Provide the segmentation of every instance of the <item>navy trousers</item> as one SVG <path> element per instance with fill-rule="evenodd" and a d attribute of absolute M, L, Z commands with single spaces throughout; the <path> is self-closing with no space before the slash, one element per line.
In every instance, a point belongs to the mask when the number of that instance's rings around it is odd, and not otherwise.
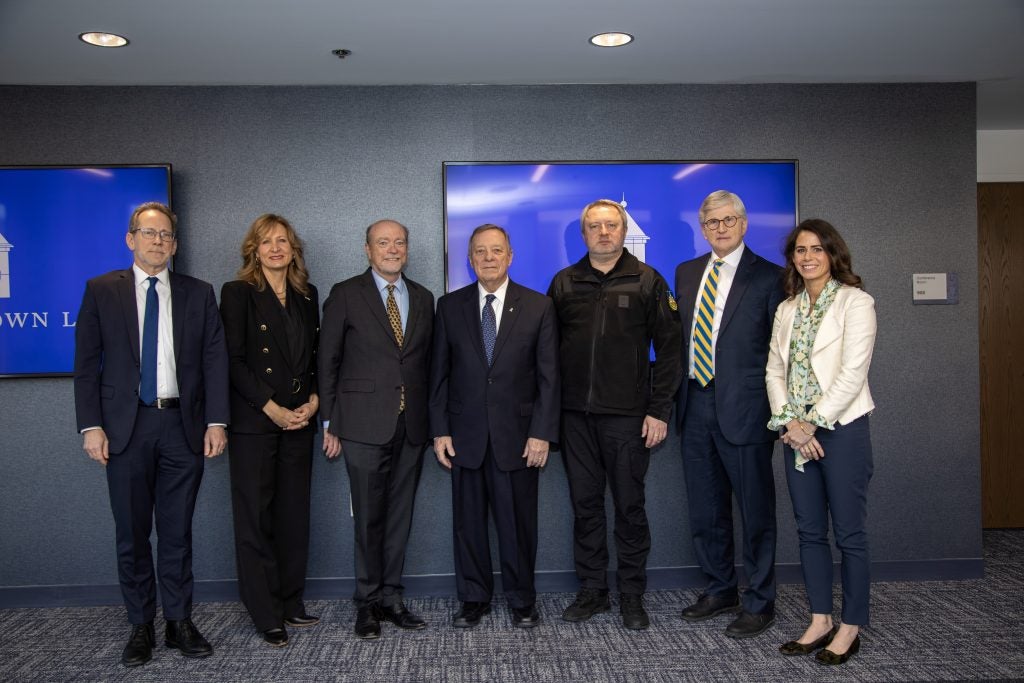
<path fill-rule="evenodd" d="M 841 570 L 843 595 L 842 622 L 851 625 L 867 625 L 869 612 L 870 566 L 866 529 L 867 491 L 873 468 L 868 417 L 864 416 L 844 426 L 836 424 L 834 430 L 818 429 L 815 434 L 825 453 L 824 459 L 805 463 L 803 473 L 795 470 L 793 450 L 785 447 L 787 481 L 797 524 L 802 570 L 811 610 L 815 614 L 831 614 L 833 609 L 832 591 L 833 561 L 828 535 L 828 522 L 831 515 L 834 538 L 842 560 Z"/>
<path fill-rule="evenodd" d="M 732 596 L 738 593 L 738 581 L 735 569 L 733 510 L 732 498 L 734 493 L 742 522 L 743 565 L 748 578 L 748 588 L 741 597 L 744 611 L 757 614 L 772 612 L 776 595 L 775 566 L 776 530 L 774 473 L 772 467 L 773 443 L 733 444 L 726 439 L 720 429 L 715 405 L 714 384 L 702 389 L 697 381 L 689 380 L 680 390 L 689 391 L 682 425 L 681 446 L 693 543 L 698 561 L 707 579 L 706 594 L 717 596 Z"/>
<path fill-rule="evenodd" d="M 509 608 L 531 607 L 537 600 L 534 582 L 538 535 L 538 492 L 539 468 L 530 467 L 511 471 L 499 470 L 489 443 L 482 465 L 476 469 L 453 466 L 452 477 L 454 548 L 457 591 L 460 601 L 490 602 L 493 592 L 493 576 L 488 534 L 488 509 L 493 517 L 498 537 L 498 552 L 501 567 L 502 589 Z"/>
<path fill-rule="evenodd" d="M 204 467 L 203 454 L 192 451 L 186 440 L 180 410 L 139 407 L 131 439 L 123 452 L 110 454 L 106 470 L 110 498 L 115 524 L 119 581 L 130 624 L 138 625 L 153 621 L 156 610 L 156 577 L 159 581 L 163 613 L 166 620 L 182 620 L 191 616 L 193 585 L 192 562 L 192 518 Z M 157 534 L 157 565 L 155 574 L 150 541 L 155 511 Z"/>

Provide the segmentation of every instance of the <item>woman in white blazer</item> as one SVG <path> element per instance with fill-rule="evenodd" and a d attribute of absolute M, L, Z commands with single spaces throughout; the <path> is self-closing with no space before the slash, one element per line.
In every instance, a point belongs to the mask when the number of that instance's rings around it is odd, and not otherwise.
<path fill-rule="evenodd" d="M 815 658 L 822 664 L 843 664 L 860 649 L 859 628 L 868 623 L 870 579 L 866 524 L 867 487 L 873 470 L 868 415 L 874 408 L 867 379 L 876 331 L 874 300 L 861 289 L 861 278 L 852 272 L 848 247 L 832 225 L 817 218 L 803 221 L 786 239 L 784 285 L 789 298 L 780 304 L 776 312 L 766 373 L 767 388 L 772 412 L 769 428 L 780 431 L 784 446 L 786 475 L 798 529 L 802 570 L 811 610 L 811 622 L 802 636 L 779 647 L 783 655 L 807 655 L 820 649 Z M 827 526 L 831 515 L 835 543 L 841 553 L 843 597 L 841 619 L 837 627 L 832 620 L 832 558 Z"/>

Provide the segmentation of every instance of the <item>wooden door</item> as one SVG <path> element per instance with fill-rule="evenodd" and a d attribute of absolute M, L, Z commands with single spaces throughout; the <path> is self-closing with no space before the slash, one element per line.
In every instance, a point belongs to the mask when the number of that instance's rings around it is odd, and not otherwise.
<path fill-rule="evenodd" d="M 982 518 L 984 528 L 1024 527 L 1024 183 L 978 183 L 979 330 L 981 427 Z"/>

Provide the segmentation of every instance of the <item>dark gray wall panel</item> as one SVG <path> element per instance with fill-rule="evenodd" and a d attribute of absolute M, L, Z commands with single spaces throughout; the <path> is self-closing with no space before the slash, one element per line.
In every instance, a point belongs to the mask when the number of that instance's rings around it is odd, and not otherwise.
<path fill-rule="evenodd" d="M 971 84 L 810 86 L 616 86 L 309 88 L 148 88 L 0 87 L 0 164 L 172 162 L 174 201 L 183 234 L 176 268 L 219 285 L 234 275 L 240 238 L 254 216 L 269 210 L 289 216 L 306 241 L 309 267 L 320 291 L 364 269 L 363 230 L 370 221 L 388 215 L 412 228 L 409 275 L 441 295 L 443 286 L 441 162 L 447 160 L 798 158 L 801 172 L 801 216 L 823 216 L 843 231 L 854 253 L 854 263 L 877 302 L 879 336 L 870 380 L 878 408 L 872 420 L 876 467 L 869 516 L 873 561 L 890 563 L 981 557 L 978 455 L 977 278 L 975 216 L 975 94 Z M 84 456 L 74 426 L 71 380 L 66 379 L 0 380 L 3 479 L 0 485 L 0 587 L 116 583 L 112 524 L 103 470 Z M 648 496 L 653 538 L 650 567 L 693 566 L 677 438 L 652 454 Z M 315 459 L 311 577 L 349 577 L 353 570 L 345 467 Z M 209 461 L 195 519 L 195 567 L 198 580 L 232 579 L 234 567 L 226 458 Z M 427 454 L 407 567 L 408 574 L 447 574 L 452 571 L 449 478 Z M 571 571 L 571 516 L 564 473 L 556 455 L 541 480 L 540 571 Z M 956 271 L 961 281 L 959 306 L 911 306 L 911 273 Z M 799 560 L 780 458 L 776 460 L 780 528 L 779 562 Z"/>

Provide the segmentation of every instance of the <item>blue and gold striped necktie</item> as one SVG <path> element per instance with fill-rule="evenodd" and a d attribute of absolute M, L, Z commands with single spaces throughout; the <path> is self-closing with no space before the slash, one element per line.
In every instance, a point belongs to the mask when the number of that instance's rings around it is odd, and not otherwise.
<path fill-rule="evenodd" d="M 693 331 L 694 361 L 694 375 L 702 386 L 707 386 L 714 377 L 714 369 L 712 345 L 712 333 L 715 308 L 720 269 L 724 261 L 716 259 L 704 283 L 700 297 L 700 303 Z"/>

